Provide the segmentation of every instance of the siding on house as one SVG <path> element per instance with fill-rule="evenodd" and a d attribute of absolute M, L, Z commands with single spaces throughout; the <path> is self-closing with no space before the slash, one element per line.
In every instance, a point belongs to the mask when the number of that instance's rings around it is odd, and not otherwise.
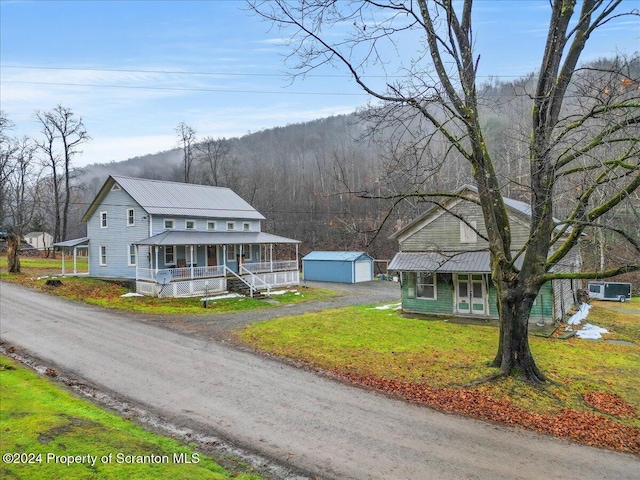
<path fill-rule="evenodd" d="M 126 191 L 121 190 L 109 190 L 99 208 L 95 210 L 87 222 L 87 235 L 90 239 L 89 255 L 90 275 L 100 277 L 135 277 L 135 266 L 129 266 L 129 245 L 147 236 L 149 231 L 149 221 L 147 213 L 134 201 Z M 137 262 L 144 261 L 142 265 L 146 266 L 148 262 L 149 248 L 142 245 L 138 250 Z M 129 208 L 134 208 L 135 225 L 127 226 Z M 107 228 L 101 228 L 101 212 L 107 212 Z M 106 247 L 106 265 L 101 265 L 101 246 Z"/>
<path fill-rule="evenodd" d="M 416 272 L 402 272 L 402 307 L 403 311 L 411 313 L 441 315 L 454 315 L 454 276 L 450 274 L 437 274 L 437 293 L 435 301 L 431 299 L 417 298 L 410 292 L 415 292 L 416 282 Z M 553 299 L 551 282 L 547 282 L 543 286 L 532 308 L 530 320 L 534 321 L 545 320 L 553 320 Z M 493 284 L 489 281 L 488 290 L 488 315 L 467 315 L 474 318 L 485 318 L 498 319 L 497 293 Z"/>
<path fill-rule="evenodd" d="M 406 252 L 418 252 L 434 250 L 445 251 L 462 251 L 485 250 L 489 247 L 487 242 L 479 236 L 476 243 L 461 243 L 460 225 L 462 220 L 438 208 L 421 223 L 417 225 L 413 232 L 400 238 L 400 250 Z M 486 237 L 486 230 L 481 207 L 471 202 L 461 201 L 450 209 L 452 213 L 461 217 L 471 224 L 475 221 L 476 229 Z M 512 233 L 512 245 L 514 249 L 519 249 L 524 245 L 529 234 L 529 228 L 523 220 L 514 212 L 510 211 L 510 217 Z"/>

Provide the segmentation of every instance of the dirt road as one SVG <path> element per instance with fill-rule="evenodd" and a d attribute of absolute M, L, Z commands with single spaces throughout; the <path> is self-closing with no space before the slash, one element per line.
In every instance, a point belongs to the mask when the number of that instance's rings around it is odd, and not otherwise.
<path fill-rule="evenodd" d="M 128 315 L 77 304 L 5 283 L 0 283 L 0 339 L 22 348 L 63 370 L 73 372 L 91 383 L 133 400 L 165 418 L 228 438 L 237 445 L 290 464 L 312 477 L 344 479 L 519 479 L 574 479 L 635 479 L 640 468 L 639 457 L 581 446 L 528 432 L 445 414 L 344 385 L 318 375 L 211 341 L 181 334 L 133 319 Z"/>

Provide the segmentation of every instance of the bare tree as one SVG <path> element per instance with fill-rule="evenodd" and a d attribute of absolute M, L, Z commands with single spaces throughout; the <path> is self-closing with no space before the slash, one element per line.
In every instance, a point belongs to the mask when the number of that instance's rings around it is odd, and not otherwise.
<path fill-rule="evenodd" d="M 200 162 L 207 167 L 207 171 L 206 175 L 208 184 L 215 186 L 222 186 L 222 178 L 230 168 L 233 161 L 231 154 L 231 147 L 229 142 L 225 139 L 214 139 L 211 137 L 206 137 L 195 145 L 196 156 Z"/>
<path fill-rule="evenodd" d="M 0 227 L 4 227 L 7 220 L 7 212 L 8 180 L 15 167 L 14 161 L 14 155 L 18 147 L 18 141 L 9 136 L 9 132 L 14 128 L 14 124 L 6 115 L 4 111 L 0 111 Z"/>
<path fill-rule="evenodd" d="M 342 65 L 364 91 L 384 104 L 376 112 L 397 123 L 424 122 L 426 127 L 416 144 L 425 147 L 438 140 L 448 143 L 447 155 L 454 154 L 466 161 L 478 190 L 478 198 L 465 198 L 482 206 L 491 258 L 491 276 L 497 292 L 500 321 L 500 339 L 493 365 L 499 368 L 498 377 L 517 372 L 531 382 L 545 382 L 545 376 L 536 365 L 528 344 L 528 319 L 535 299 L 543 283 L 558 278 L 568 278 L 566 273 L 552 272 L 577 244 L 584 230 L 595 227 L 598 219 L 628 199 L 640 184 L 638 125 L 640 121 L 638 78 L 623 60 L 607 69 L 610 80 L 632 87 L 609 99 L 602 88 L 569 109 L 572 81 L 580 81 L 578 61 L 593 31 L 627 13 L 618 11 L 622 0 L 583 0 L 579 9 L 573 0 L 550 0 L 548 37 L 531 99 L 530 138 L 528 151 L 529 173 L 526 183 L 531 199 L 531 226 L 525 249 L 513 253 L 511 230 L 500 179 L 484 135 L 477 86 L 479 54 L 474 51 L 473 1 L 430 0 L 384 1 L 285 0 L 249 1 L 250 8 L 289 33 L 292 66 L 302 75 L 328 63 Z M 591 180 L 572 200 L 572 206 L 559 223 L 554 218 L 554 202 L 560 180 L 588 173 Z M 408 34 L 417 49 L 409 62 L 394 65 L 405 76 L 382 83 L 375 76 L 390 70 L 401 56 L 395 54 Z M 606 271 L 574 273 L 573 277 L 607 276 L 640 268 L 637 264 L 624 264 Z M 407 197 L 436 198 L 453 195 L 447 191 L 432 192 L 414 191 L 395 196 L 397 202 Z M 615 183 L 614 191 L 596 204 L 596 185 Z M 640 247 L 629 232 L 616 231 L 640 254 Z M 522 258 L 522 268 L 516 268 L 516 260 Z M 421 35 L 422 42 L 415 42 L 415 34 Z M 621 147 L 611 152 L 610 145 Z M 367 69 L 375 71 L 367 77 Z"/>
<path fill-rule="evenodd" d="M 72 196 L 71 189 L 73 170 L 72 161 L 75 155 L 82 152 L 77 148 L 91 139 L 86 130 L 81 117 L 76 117 L 70 108 L 59 105 L 49 112 L 36 112 L 35 118 L 41 125 L 44 139 L 38 142 L 38 147 L 44 154 L 43 164 L 50 170 L 53 187 L 54 219 L 54 241 L 66 240 L 68 224 L 69 208 Z"/>
<path fill-rule="evenodd" d="M 30 225 L 37 208 L 39 199 L 38 184 L 40 169 L 36 167 L 35 154 L 37 147 L 29 138 L 25 137 L 16 142 L 16 149 L 10 160 L 13 164 L 6 181 L 8 218 L 10 223 L 7 241 L 7 264 L 9 273 L 20 273 L 20 262 L 19 257 L 21 240 L 26 230 Z"/>
<path fill-rule="evenodd" d="M 184 122 L 180 122 L 175 129 L 177 137 L 177 143 L 183 152 L 183 160 L 184 182 L 189 183 L 190 181 L 191 169 L 194 158 L 194 146 L 196 142 L 196 130 Z"/>

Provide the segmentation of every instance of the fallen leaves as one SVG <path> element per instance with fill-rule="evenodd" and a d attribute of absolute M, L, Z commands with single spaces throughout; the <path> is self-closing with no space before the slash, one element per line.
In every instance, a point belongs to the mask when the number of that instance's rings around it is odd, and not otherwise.
<path fill-rule="evenodd" d="M 554 415 L 547 415 L 530 412 L 504 399 L 496 399 L 481 391 L 446 388 L 433 388 L 417 383 L 332 371 L 335 376 L 356 384 L 382 391 L 447 412 L 462 414 L 485 420 L 494 421 L 577 441 L 589 445 L 620 451 L 640 454 L 640 428 L 620 424 L 599 414 L 569 409 L 565 409 Z M 602 406 L 605 404 L 616 405 L 615 412 L 635 415 L 635 409 L 631 406 L 624 407 L 624 401 L 611 394 L 595 393 L 583 396 L 587 402 L 593 401 Z"/>
<path fill-rule="evenodd" d="M 634 406 L 629 404 L 617 395 L 603 392 L 595 392 L 583 394 L 583 398 L 586 403 L 601 412 L 618 417 L 633 417 L 637 416 L 637 410 Z"/>

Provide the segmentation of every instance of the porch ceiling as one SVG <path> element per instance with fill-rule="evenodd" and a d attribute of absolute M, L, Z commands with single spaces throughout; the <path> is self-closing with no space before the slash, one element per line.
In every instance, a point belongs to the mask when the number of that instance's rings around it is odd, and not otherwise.
<path fill-rule="evenodd" d="M 297 244 L 301 243 L 300 241 L 263 232 L 214 232 L 192 231 L 166 231 L 161 233 L 136 242 L 137 245 L 150 245 L 154 246 L 171 245 L 196 245 L 255 244 Z"/>
<path fill-rule="evenodd" d="M 397 253 L 389 265 L 389 270 L 400 271 L 421 271 L 449 273 L 491 273 L 489 252 L 483 251 L 481 252 L 449 252 L 445 253 L 435 252 L 403 252 Z M 516 266 L 520 268 L 522 261 L 517 261 Z"/>

